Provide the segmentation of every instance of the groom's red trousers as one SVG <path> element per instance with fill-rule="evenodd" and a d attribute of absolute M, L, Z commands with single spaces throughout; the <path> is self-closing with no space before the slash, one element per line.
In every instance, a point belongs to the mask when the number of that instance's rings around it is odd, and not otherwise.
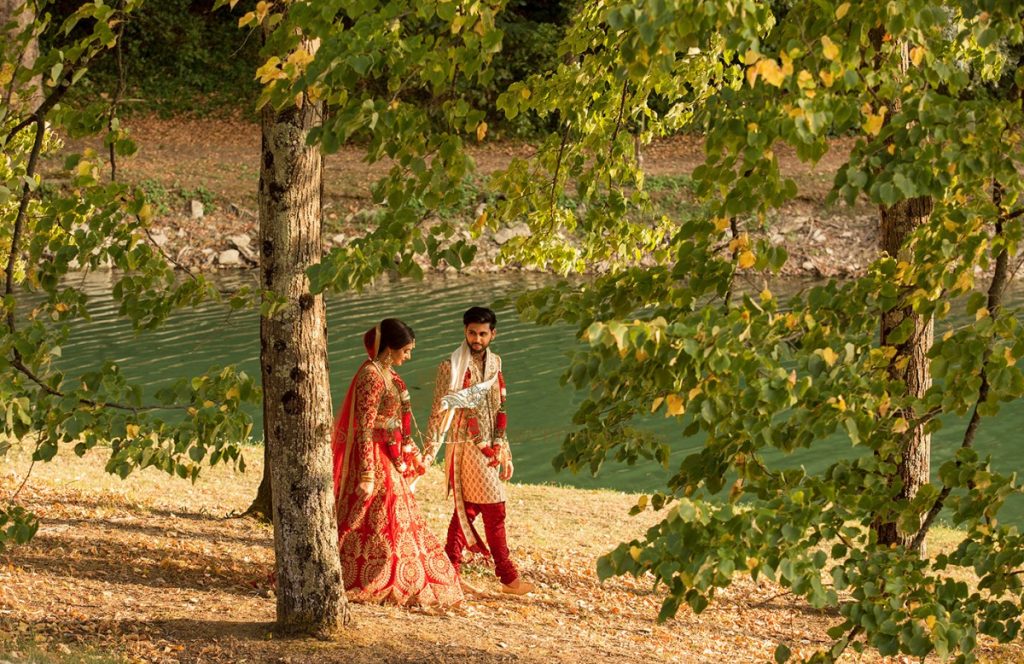
<path fill-rule="evenodd" d="M 518 572 L 511 560 L 506 538 L 505 523 L 505 503 L 482 504 L 466 502 L 465 507 L 471 529 L 474 520 L 478 514 L 482 515 L 487 544 L 494 561 L 496 574 L 504 585 L 511 583 L 518 577 Z M 467 544 L 466 538 L 459 524 L 458 515 L 453 515 L 448 531 L 445 550 L 456 571 L 459 570 L 463 552 Z M 474 528 L 474 535 L 479 539 Z"/>

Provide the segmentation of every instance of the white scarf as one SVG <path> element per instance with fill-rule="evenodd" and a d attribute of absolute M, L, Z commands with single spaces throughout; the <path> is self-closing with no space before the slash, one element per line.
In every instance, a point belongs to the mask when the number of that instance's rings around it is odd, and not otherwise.
<path fill-rule="evenodd" d="M 452 354 L 450 359 L 451 369 L 449 389 L 449 393 L 457 393 L 463 390 L 464 377 L 472 361 L 472 353 L 468 343 L 464 340 Z M 497 380 L 500 369 L 500 364 L 488 379 L 466 389 L 474 389 L 478 392 L 489 390 Z M 440 436 L 443 441 L 454 419 L 454 409 L 452 409 L 445 421 Z"/>

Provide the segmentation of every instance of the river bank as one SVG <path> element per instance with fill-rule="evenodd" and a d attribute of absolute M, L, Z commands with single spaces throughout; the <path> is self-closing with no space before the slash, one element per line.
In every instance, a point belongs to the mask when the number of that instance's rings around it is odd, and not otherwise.
<path fill-rule="evenodd" d="M 180 265 L 191 270 L 245 269 L 256 266 L 257 205 L 256 198 L 259 170 L 259 126 L 253 123 L 220 119 L 133 117 L 126 123 L 140 151 L 119 163 L 120 177 L 147 190 L 155 215 L 149 239 Z M 835 172 L 851 145 L 847 139 L 836 139 L 833 148 L 816 166 L 805 165 L 787 149 L 776 150 L 783 173 L 797 181 L 801 194 L 776 213 L 767 231 L 772 241 L 785 247 L 791 258 L 783 270 L 783 277 L 847 277 L 861 275 L 876 253 L 877 210 L 868 205 L 827 207 L 824 200 Z M 369 186 L 386 171 L 383 164 L 366 165 L 361 148 L 348 146 L 325 158 L 325 251 L 363 234 L 375 215 Z M 704 160 L 700 141 L 681 135 L 647 146 L 643 154 L 648 189 L 657 205 L 667 211 L 686 205 L 691 196 L 688 186 L 690 172 Z M 478 241 L 478 255 L 467 272 L 519 271 L 521 266 L 498 263 L 498 254 L 503 244 L 516 235 L 528 232 L 524 223 L 486 232 Z M 483 177 L 507 166 L 513 157 L 528 157 L 533 148 L 526 143 L 489 142 L 469 149 Z M 480 201 L 467 200 L 465 209 L 452 212 L 471 221 L 480 213 Z M 441 273 L 454 271 L 443 263 L 427 270 Z M 75 140 L 66 149 L 76 151 L 89 144 Z"/>
<path fill-rule="evenodd" d="M 699 617 L 683 606 L 676 618 L 660 624 L 655 621 L 663 594 L 647 579 L 616 578 L 600 583 L 595 575 L 595 559 L 622 540 L 637 537 L 660 517 L 650 510 L 632 518 L 627 513 L 637 494 L 514 484 L 510 485 L 509 530 L 512 552 L 524 575 L 540 585 L 538 594 L 525 598 L 503 597 L 489 568 L 479 561 L 467 568 L 468 579 L 488 594 L 442 615 L 390 607 L 354 605 L 352 626 L 339 642 L 273 638 L 274 598 L 268 582 L 273 562 L 272 532 L 268 525 L 227 516 L 246 508 L 261 477 L 261 454 L 250 448 L 245 475 L 222 467 L 207 470 L 195 485 L 149 470 L 122 480 L 103 471 L 103 450 L 96 448 L 82 459 L 64 456 L 51 463 L 36 464 L 18 500 L 41 516 L 42 525 L 34 541 L 0 556 L 0 651 L 9 662 L 417 662 L 682 662 L 767 662 L 780 641 L 804 657 L 830 642 L 824 632 L 838 619 L 833 612 L 815 610 L 771 583 L 740 577 Z M 433 468 L 417 495 L 431 530 L 442 534 L 450 514 L 438 468 Z M 0 475 L 0 490 L 9 496 L 20 484 L 29 465 L 28 451 L 12 452 Z M 983 661 L 1010 662 L 1024 659 L 1021 643 L 997 647 L 983 639 L 980 648 Z M 940 528 L 928 542 L 933 555 L 956 546 L 956 533 Z M 882 659 L 867 655 L 850 661 L 911 662 L 905 658 Z"/>

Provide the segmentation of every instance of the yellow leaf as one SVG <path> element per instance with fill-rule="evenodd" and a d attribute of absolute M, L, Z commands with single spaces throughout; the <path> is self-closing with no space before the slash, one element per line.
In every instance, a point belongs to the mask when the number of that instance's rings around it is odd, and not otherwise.
<path fill-rule="evenodd" d="M 715 218 L 714 223 L 716 230 L 720 232 L 730 227 L 730 219 L 725 217 Z"/>
<path fill-rule="evenodd" d="M 821 350 L 821 355 L 826 364 L 826 365 L 830 367 L 834 365 L 838 358 L 837 354 L 829 346 Z"/>
<path fill-rule="evenodd" d="M 887 146 L 886 150 L 888 154 L 893 155 L 895 154 L 896 147 L 895 143 L 892 143 Z"/>
<path fill-rule="evenodd" d="M 476 137 L 478 142 L 483 141 L 487 133 L 488 127 L 487 122 L 480 122 L 476 128 Z"/>
<path fill-rule="evenodd" d="M 750 268 L 755 264 L 756 260 L 755 256 L 751 251 L 747 250 L 742 252 L 739 256 L 738 262 L 738 266 L 742 269 L 746 269 Z"/>
<path fill-rule="evenodd" d="M 488 212 L 485 208 L 478 217 L 474 223 L 472 230 L 477 233 L 481 232 L 488 218 Z"/>
<path fill-rule="evenodd" d="M 766 82 L 775 87 L 780 87 L 785 79 L 785 74 L 774 59 L 766 59 L 758 61 L 757 65 L 758 73 L 763 77 Z"/>
<path fill-rule="evenodd" d="M 823 83 L 826 88 L 831 88 L 834 82 L 834 76 L 830 71 L 824 70 L 819 71 L 819 76 Z"/>
<path fill-rule="evenodd" d="M 135 438 L 138 436 L 140 429 L 139 425 L 135 424 L 126 424 L 126 433 L 128 438 Z"/>
<path fill-rule="evenodd" d="M 767 302 L 771 300 L 773 295 L 767 287 L 762 290 L 760 294 L 760 298 L 762 302 Z"/>
<path fill-rule="evenodd" d="M 531 94 L 531 90 L 525 86 L 520 89 L 520 94 L 524 100 L 530 98 Z"/>
<path fill-rule="evenodd" d="M 728 248 L 730 252 L 736 252 L 737 250 L 746 249 L 749 245 L 749 238 L 747 233 L 743 233 L 729 242 Z"/>
<path fill-rule="evenodd" d="M 194 407 L 188 407 L 188 412 L 191 416 L 195 416 L 198 412 L 196 408 Z"/>
<path fill-rule="evenodd" d="M 895 422 L 893 426 L 893 432 L 900 434 L 905 433 L 909 428 L 908 422 L 903 418 L 898 418 Z"/>
<path fill-rule="evenodd" d="M 238 25 L 239 28 L 245 27 L 246 25 L 255 20 L 255 12 L 250 11 L 245 14 L 239 18 Z"/>
<path fill-rule="evenodd" d="M 640 556 L 642 552 L 641 548 L 635 545 L 630 547 L 629 552 L 634 561 L 638 561 Z"/>
<path fill-rule="evenodd" d="M 797 381 L 797 375 L 795 370 L 791 370 L 791 371 L 787 378 L 787 382 L 792 386 L 795 386 Z"/>
<path fill-rule="evenodd" d="M 976 313 L 976 322 L 984 318 L 989 316 L 989 310 L 985 307 L 981 307 Z"/>
<path fill-rule="evenodd" d="M 841 412 L 845 412 L 847 409 L 847 405 L 843 396 L 841 394 L 836 400 L 834 406 Z"/>
<path fill-rule="evenodd" d="M 67 304 L 62 302 L 58 302 L 54 307 L 57 312 L 62 313 L 66 312 L 70 309 Z"/>
<path fill-rule="evenodd" d="M 850 2 L 844 2 L 837 7 L 835 11 L 835 18 L 840 21 L 848 12 L 850 8 Z"/>
<path fill-rule="evenodd" d="M 664 397 L 656 397 L 653 402 L 651 409 L 651 413 L 656 412 L 665 399 Z"/>
<path fill-rule="evenodd" d="M 744 59 L 745 64 L 749 65 L 753 65 L 760 59 L 761 55 L 757 52 L 751 49 L 746 52 Z"/>
<path fill-rule="evenodd" d="M 1008 366 L 1014 366 L 1016 363 L 1016 359 L 1013 354 L 1010 347 L 1004 347 L 1004 358 Z"/>
<path fill-rule="evenodd" d="M 920 64 L 923 59 L 925 52 L 924 48 L 919 46 L 914 46 L 910 51 L 910 56 L 912 63 L 916 66 L 920 66 Z"/>
<path fill-rule="evenodd" d="M 681 396 L 677 394 L 670 394 L 665 397 L 666 409 L 666 416 L 675 416 L 683 414 L 685 411 L 685 405 Z"/>
<path fill-rule="evenodd" d="M 145 203 L 140 210 L 138 214 L 139 219 L 144 223 L 147 224 L 152 220 L 153 214 L 152 208 L 149 203 Z"/>
<path fill-rule="evenodd" d="M 260 67 L 256 70 L 256 77 L 262 85 L 271 81 L 279 79 L 286 78 L 284 72 L 279 68 L 280 60 L 277 56 L 272 56 Z"/>
<path fill-rule="evenodd" d="M 702 388 L 699 386 L 693 388 L 689 391 L 687 396 L 688 400 L 692 400 L 698 396 L 702 392 Z"/>
<path fill-rule="evenodd" d="M 240 396 L 240 392 L 239 388 L 236 384 L 235 386 L 233 386 L 226 392 L 225 397 L 227 399 L 238 399 Z"/>
<path fill-rule="evenodd" d="M 746 561 L 746 565 L 748 570 L 752 570 L 756 568 L 759 564 L 758 558 L 754 557 L 748 557 Z"/>
<path fill-rule="evenodd" d="M 783 50 L 780 54 L 781 66 L 780 68 L 783 75 L 787 77 L 793 74 L 794 70 L 793 61 L 791 57 Z"/>
<path fill-rule="evenodd" d="M 823 54 L 825 58 L 831 61 L 836 59 L 839 55 L 839 47 L 826 35 L 820 39 L 823 49 Z"/>
<path fill-rule="evenodd" d="M 271 8 L 271 3 L 265 0 L 261 0 L 257 3 L 255 11 L 257 22 L 261 23 L 265 19 L 269 12 Z"/>
<path fill-rule="evenodd" d="M 863 126 L 865 132 L 873 136 L 878 135 L 883 125 L 887 107 L 882 107 L 879 113 L 875 114 L 871 112 L 866 113 L 867 117 Z"/>
<path fill-rule="evenodd" d="M 206 400 L 205 402 L 204 400 L 203 406 L 204 408 L 208 408 L 214 406 L 214 402 L 210 400 Z"/>
<path fill-rule="evenodd" d="M 286 62 L 300 70 L 304 70 L 310 62 L 314 61 L 314 56 L 308 52 L 305 48 L 299 48 L 290 54 Z"/>
<path fill-rule="evenodd" d="M 748 84 L 752 89 L 756 82 L 759 72 L 757 65 L 749 66 L 746 71 L 746 76 Z"/>
<path fill-rule="evenodd" d="M 12 81 L 15 69 L 11 63 L 4 63 L 0 68 L 0 85 L 6 85 Z"/>

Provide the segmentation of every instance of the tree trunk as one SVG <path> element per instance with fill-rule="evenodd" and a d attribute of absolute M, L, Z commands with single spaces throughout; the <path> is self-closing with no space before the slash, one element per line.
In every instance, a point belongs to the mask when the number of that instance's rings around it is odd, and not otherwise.
<path fill-rule="evenodd" d="M 905 384 L 908 396 L 922 397 L 931 384 L 927 354 L 933 343 L 934 323 L 931 317 L 924 319 L 914 313 L 909 306 L 882 314 L 880 340 L 882 346 L 893 345 L 897 351 L 890 361 L 888 369 L 891 380 Z M 904 251 L 904 246 L 914 230 L 927 221 L 933 206 L 931 197 L 918 197 L 897 202 L 893 207 L 880 207 L 879 249 L 897 260 Z M 898 496 L 898 500 L 911 500 L 930 477 L 930 436 L 924 432 L 924 425 L 919 425 L 906 432 L 898 463 L 898 477 L 903 484 Z M 879 521 L 875 525 L 879 543 L 885 545 L 897 544 L 908 547 L 917 532 L 901 533 L 896 523 Z M 889 340 L 895 328 L 908 318 L 913 320 L 913 331 L 908 339 L 900 344 L 892 344 Z M 886 102 L 885 125 L 901 111 L 902 100 L 897 97 Z M 881 54 L 885 33 L 884 27 L 878 26 L 870 30 L 870 36 L 877 53 Z M 909 46 L 905 41 L 898 45 L 901 57 L 901 71 L 907 73 L 910 65 Z"/>
<path fill-rule="evenodd" d="M 0 0 L 0 32 L 8 22 L 14 22 L 15 26 L 3 35 L 5 40 L 13 40 L 21 37 L 26 30 L 30 30 L 35 20 L 33 5 L 22 0 Z M 20 90 L 20 95 L 5 99 L 6 103 L 18 109 L 18 113 L 23 115 L 34 112 L 42 102 L 43 96 L 41 75 L 33 78 L 29 88 Z M 19 70 L 33 68 L 39 55 L 38 40 L 33 36 L 28 38 L 18 60 L 11 64 L 16 64 Z M 8 53 L 7 60 L 12 57 Z"/>
<path fill-rule="evenodd" d="M 272 317 L 261 317 L 261 365 L 264 394 L 264 435 L 271 476 L 277 587 L 277 630 L 282 633 L 306 633 L 326 637 L 335 633 L 347 622 L 348 610 L 342 582 L 334 508 L 330 440 L 332 409 L 328 378 L 324 297 L 311 294 L 305 271 L 321 259 L 321 159 L 318 149 L 306 145 L 307 134 L 322 118 L 322 105 L 306 102 L 300 107 L 293 106 L 278 112 L 266 105 L 262 113 L 262 156 L 260 186 L 261 281 L 266 294 L 283 304 Z M 317 44 L 306 42 L 307 50 L 315 52 Z"/>
<path fill-rule="evenodd" d="M 270 468 L 271 464 L 269 456 L 269 447 L 266 443 L 266 438 L 265 436 L 263 473 L 261 481 L 254 499 L 243 515 L 251 517 L 261 521 L 272 522 L 272 492 Z M 264 402 L 264 410 L 267 406 Z"/>
<path fill-rule="evenodd" d="M 927 355 L 933 343 L 934 329 L 933 319 L 915 315 L 910 307 L 889 311 L 882 316 L 880 337 L 882 346 L 893 345 L 888 340 L 897 326 L 908 318 L 912 318 L 914 328 L 910 338 L 900 344 L 895 344 L 896 352 L 889 364 L 890 379 L 905 384 L 908 396 L 922 397 L 931 384 Z M 909 235 L 920 225 L 926 221 L 931 212 L 933 202 L 927 196 L 902 201 L 890 208 L 881 208 L 880 249 L 891 256 L 898 258 Z M 930 478 L 930 435 L 925 433 L 923 424 L 908 430 L 898 465 L 898 472 L 902 485 L 899 500 L 911 500 Z M 908 546 L 916 532 L 901 533 L 894 522 L 877 524 L 878 543 Z"/>

